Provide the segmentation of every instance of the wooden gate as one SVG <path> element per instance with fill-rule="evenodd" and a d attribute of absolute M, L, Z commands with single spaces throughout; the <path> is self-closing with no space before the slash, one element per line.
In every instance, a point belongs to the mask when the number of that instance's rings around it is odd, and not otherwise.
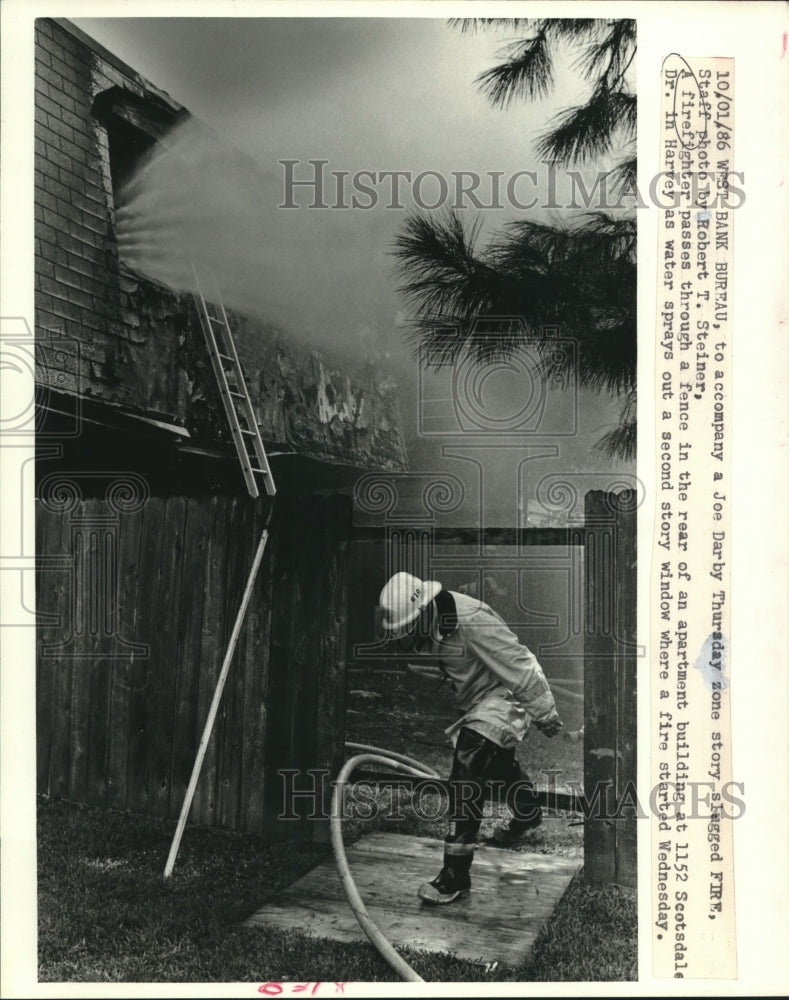
<path fill-rule="evenodd" d="M 463 546 L 476 553 L 489 553 L 497 547 L 512 547 L 518 551 L 537 546 L 575 548 L 583 551 L 582 612 L 584 675 L 584 795 L 591 813 L 585 825 L 585 877 L 592 882 L 636 886 L 636 811 L 634 801 L 637 774 L 636 633 L 636 491 L 626 490 L 616 493 L 593 491 L 585 494 L 584 523 L 565 528 L 517 528 L 443 527 L 430 524 L 417 539 L 414 530 L 406 530 L 402 516 L 389 523 L 355 527 L 353 537 L 357 542 L 376 542 L 388 549 L 388 558 L 379 561 L 390 570 L 407 569 L 421 576 L 434 576 L 441 561 L 441 550 L 448 546 Z"/>

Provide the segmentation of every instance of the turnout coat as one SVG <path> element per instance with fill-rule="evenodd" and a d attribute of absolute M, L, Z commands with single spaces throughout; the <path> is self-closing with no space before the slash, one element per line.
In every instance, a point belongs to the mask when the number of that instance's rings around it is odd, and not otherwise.
<path fill-rule="evenodd" d="M 462 717 L 446 730 L 454 745 L 461 727 L 470 728 L 502 747 L 512 747 L 524 738 L 531 722 L 544 723 L 557 715 L 554 699 L 540 665 L 533 653 L 522 644 L 500 616 L 485 603 L 462 593 L 450 591 L 457 611 L 457 627 L 449 636 L 442 636 L 437 624 L 430 637 L 430 656 L 437 661 L 453 686 Z"/>

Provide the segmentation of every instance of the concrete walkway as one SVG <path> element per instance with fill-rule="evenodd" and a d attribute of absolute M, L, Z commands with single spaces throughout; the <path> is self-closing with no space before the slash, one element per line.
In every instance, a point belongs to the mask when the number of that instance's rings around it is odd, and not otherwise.
<path fill-rule="evenodd" d="M 371 916 L 395 946 L 407 946 L 432 952 L 454 953 L 458 958 L 485 963 L 497 962 L 512 967 L 522 964 L 541 926 L 550 916 L 582 862 L 556 856 L 512 851 L 483 846 L 477 850 L 472 871 L 472 891 L 467 898 L 446 906 L 435 907 L 422 903 L 415 894 L 419 885 L 439 874 L 443 849 L 441 841 L 397 834 L 377 832 L 365 837 L 348 849 L 348 860 L 361 895 Z M 245 925 L 291 930 L 344 942 L 367 940 L 346 902 L 333 859 L 308 873 L 250 917 Z"/>

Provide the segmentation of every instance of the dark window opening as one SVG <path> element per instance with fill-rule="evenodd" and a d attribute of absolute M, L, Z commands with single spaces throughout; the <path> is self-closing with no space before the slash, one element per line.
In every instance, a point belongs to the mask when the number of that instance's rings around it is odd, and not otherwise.
<path fill-rule="evenodd" d="M 107 129 L 109 146 L 110 168 L 114 203 L 117 210 L 125 203 L 127 186 L 131 180 L 153 154 L 157 144 L 151 136 L 117 118 Z"/>
<path fill-rule="evenodd" d="M 114 87 L 98 95 L 93 103 L 93 114 L 104 126 L 107 132 L 109 148 L 110 170 L 115 208 L 124 204 L 125 190 L 133 177 L 153 154 L 160 140 L 179 122 L 188 115 L 186 111 L 170 104 L 154 95 L 143 98 L 119 87 Z"/>

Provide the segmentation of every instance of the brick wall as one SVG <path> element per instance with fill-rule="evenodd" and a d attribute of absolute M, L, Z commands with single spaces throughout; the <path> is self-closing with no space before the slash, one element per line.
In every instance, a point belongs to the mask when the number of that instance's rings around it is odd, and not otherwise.
<path fill-rule="evenodd" d="M 36 161 L 35 165 L 37 381 L 62 392 L 90 397 L 123 410 L 186 426 L 197 438 L 230 440 L 193 301 L 129 271 L 119 260 L 114 228 L 114 208 L 106 128 L 92 115 L 94 98 L 115 86 L 142 98 L 152 98 L 176 113 L 183 110 L 165 94 L 89 40 L 51 20 L 36 21 Z M 232 315 L 237 344 L 264 437 L 269 443 L 288 444 L 305 456 L 371 468 L 404 468 L 405 462 L 394 387 L 378 368 L 320 355 L 259 320 Z"/>
<path fill-rule="evenodd" d="M 46 20 L 36 24 L 36 161 L 35 165 L 36 327 L 39 334 L 39 378 L 66 392 L 103 395 L 107 362 L 114 354 L 112 341 L 121 333 L 118 323 L 117 257 L 113 260 L 109 213 L 96 132 L 91 119 L 90 61 L 88 54 L 68 35 Z M 52 348 L 48 347 L 48 332 L 66 332 L 68 340 L 52 337 Z"/>

